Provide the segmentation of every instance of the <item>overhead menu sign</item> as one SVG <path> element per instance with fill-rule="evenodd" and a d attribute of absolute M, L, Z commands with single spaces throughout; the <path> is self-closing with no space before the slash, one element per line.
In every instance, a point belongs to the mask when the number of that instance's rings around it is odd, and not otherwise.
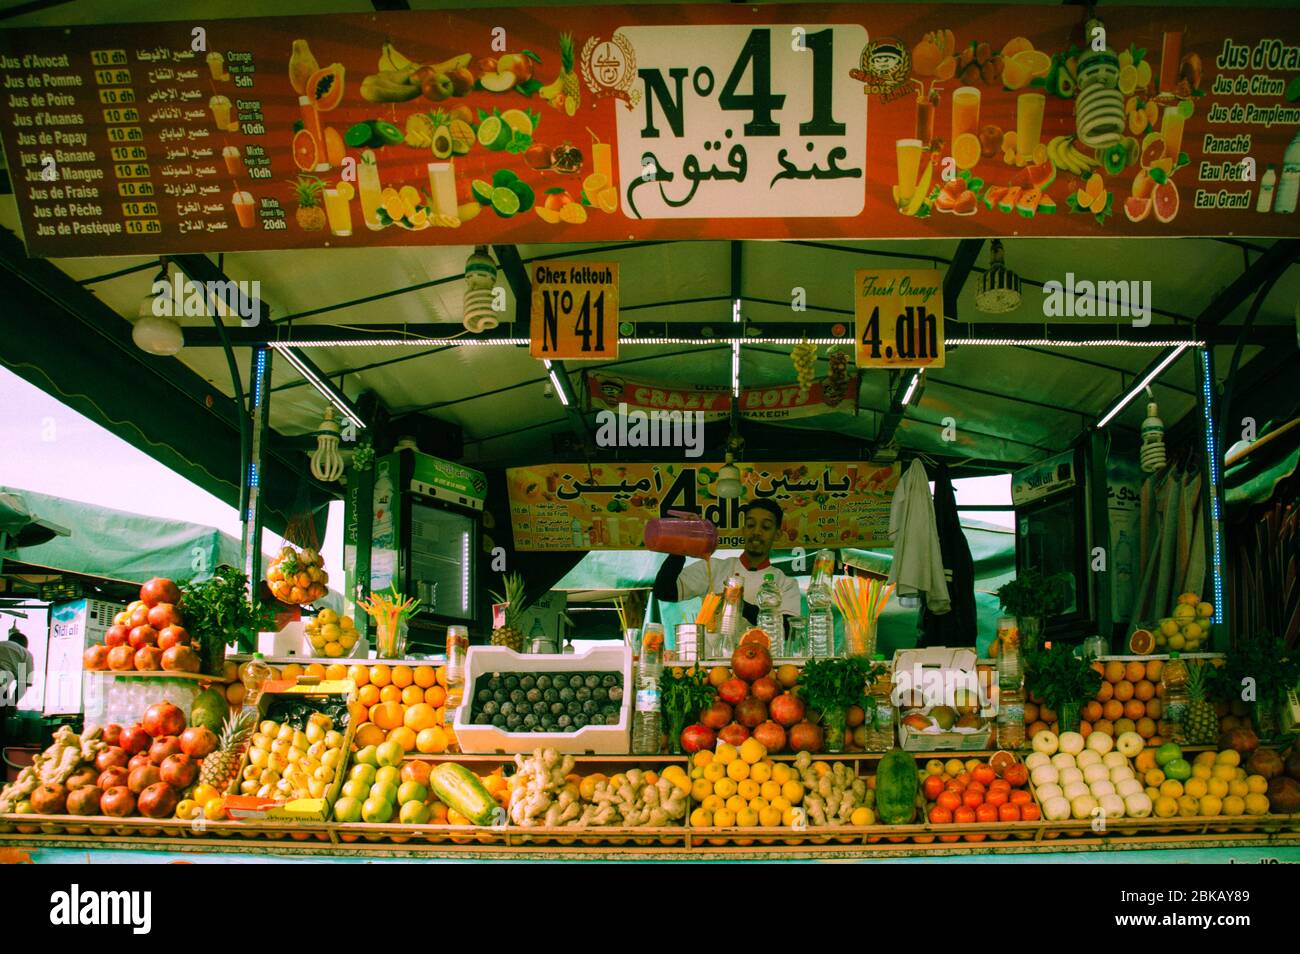
<path fill-rule="evenodd" d="M 78 256 L 437 244 L 570 243 L 618 240 L 1052 236 L 1294 235 L 1300 156 L 1300 22 L 1270 10 L 1107 7 L 1102 49 L 1084 39 L 1081 7 L 839 4 L 814 6 L 680 5 L 396 12 L 0 31 L 0 133 L 29 251 L 42 256 Z"/>
<path fill-rule="evenodd" d="M 533 266 L 531 286 L 530 353 L 533 358 L 556 360 L 562 359 L 583 360 L 617 357 L 619 348 L 618 319 L 618 267 L 617 263 L 561 261 L 540 262 Z"/>

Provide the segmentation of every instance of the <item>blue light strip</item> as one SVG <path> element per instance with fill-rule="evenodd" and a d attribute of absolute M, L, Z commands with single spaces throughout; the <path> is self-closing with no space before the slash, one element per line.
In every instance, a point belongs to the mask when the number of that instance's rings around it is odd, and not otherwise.
<path fill-rule="evenodd" d="M 1212 372 L 1209 348 L 1201 348 L 1200 352 L 1202 372 L 1203 409 L 1208 465 L 1211 518 L 1211 530 L 1213 549 L 1214 622 L 1224 623 L 1221 530 L 1219 500 L 1220 463 L 1216 446 L 1214 421 L 1212 409 Z"/>
<path fill-rule="evenodd" d="M 253 407 L 260 407 L 262 400 L 262 389 L 266 366 L 267 358 L 267 350 L 264 348 L 258 348 L 256 356 L 256 372 L 254 376 L 252 397 L 253 401 Z"/>

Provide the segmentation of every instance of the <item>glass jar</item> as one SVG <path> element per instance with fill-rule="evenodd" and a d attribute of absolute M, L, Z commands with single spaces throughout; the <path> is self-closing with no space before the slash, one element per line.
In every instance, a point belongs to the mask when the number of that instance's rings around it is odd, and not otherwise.
<path fill-rule="evenodd" d="M 804 658 L 807 654 L 807 619 L 801 616 L 789 618 L 787 622 L 787 635 L 785 643 L 785 656 L 789 658 Z"/>
<path fill-rule="evenodd" d="M 375 637 L 376 657 L 383 659 L 404 659 L 408 627 L 407 621 L 403 618 L 397 622 L 396 627 L 392 627 L 387 621 L 380 621 L 375 624 Z"/>
<path fill-rule="evenodd" d="M 1081 724 L 1081 704 L 1076 701 L 1063 703 L 1058 713 L 1058 719 L 1060 733 L 1071 732 L 1079 732 Z"/>
<path fill-rule="evenodd" d="M 859 656 L 870 658 L 875 655 L 877 636 L 877 630 L 876 621 L 857 620 L 852 622 L 846 619 L 844 625 L 844 656 Z"/>
<path fill-rule="evenodd" d="M 844 706 L 833 706 L 826 709 L 823 713 L 824 745 L 826 753 L 842 753 L 844 749 L 844 741 L 847 714 Z"/>

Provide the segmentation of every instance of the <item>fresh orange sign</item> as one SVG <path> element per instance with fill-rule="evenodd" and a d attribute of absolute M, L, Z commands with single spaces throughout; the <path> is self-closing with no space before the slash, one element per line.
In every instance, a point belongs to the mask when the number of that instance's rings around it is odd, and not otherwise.
<path fill-rule="evenodd" d="M 933 269 L 861 269 L 855 272 L 856 358 L 858 367 L 944 367 L 942 271 Z"/>

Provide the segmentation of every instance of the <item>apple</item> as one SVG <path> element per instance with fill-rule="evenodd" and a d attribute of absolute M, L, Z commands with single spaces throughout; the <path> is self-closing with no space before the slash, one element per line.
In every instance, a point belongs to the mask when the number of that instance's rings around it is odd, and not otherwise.
<path fill-rule="evenodd" d="M 126 767 L 132 754 L 120 746 L 111 746 L 101 751 L 95 757 L 95 767 L 99 772 L 103 772 L 112 767 Z"/>
<path fill-rule="evenodd" d="M 371 797 L 366 799 L 362 806 L 362 817 L 364 821 L 374 823 L 384 823 L 389 821 L 393 814 L 393 805 L 385 799 Z"/>
<path fill-rule="evenodd" d="M 726 702 L 735 705 L 739 703 L 749 695 L 749 684 L 742 679 L 733 677 L 722 683 L 718 690 L 718 696 Z"/>
<path fill-rule="evenodd" d="M 127 645 L 129 636 L 130 628 L 123 624 L 116 624 L 116 623 L 108 629 L 105 635 L 105 645 L 110 649 L 118 646 Z"/>
<path fill-rule="evenodd" d="M 174 813 L 178 802 L 178 796 L 176 790 L 164 782 L 159 781 L 145 788 L 139 795 L 137 803 L 140 812 L 148 817 L 158 819 L 171 817 Z"/>
<path fill-rule="evenodd" d="M 100 810 L 106 815 L 117 817 L 127 817 L 133 815 L 136 809 L 136 799 L 134 794 L 127 786 L 114 786 L 104 791 L 100 803 Z"/>
<path fill-rule="evenodd" d="M 515 74 L 517 83 L 526 83 L 533 76 L 533 61 L 525 54 L 512 54 L 508 53 L 498 60 L 497 72 L 511 72 Z"/>
<path fill-rule="evenodd" d="M 143 645 L 135 653 L 133 659 L 134 668 L 141 672 L 154 672 L 159 671 L 162 659 L 162 652 L 154 645 Z"/>
<path fill-rule="evenodd" d="M 1036 733 L 1032 739 L 1032 747 L 1035 752 L 1041 752 L 1049 756 L 1057 752 L 1059 745 L 1059 740 L 1057 734 L 1045 729 Z"/>
<path fill-rule="evenodd" d="M 404 758 L 404 750 L 399 742 L 393 741 L 386 741 L 378 745 L 376 749 L 376 757 L 380 766 L 399 766 Z"/>
<path fill-rule="evenodd" d="M 179 742 L 182 752 L 194 759 L 201 759 L 213 751 L 218 743 L 218 738 L 212 731 L 205 726 L 192 726 L 185 729 L 179 738 Z"/>
<path fill-rule="evenodd" d="M 472 91 L 475 81 L 474 74 L 467 68 L 458 68 L 446 74 L 453 84 L 453 95 L 458 97 L 466 95 Z"/>
<path fill-rule="evenodd" d="M 109 650 L 107 661 L 108 668 L 115 671 L 129 671 L 134 669 L 134 660 L 135 650 L 128 645 L 118 645 Z"/>
<path fill-rule="evenodd" d="M 119 745 L 131 755 L 146 751 L 152 743 L 152 736 L 145 730 L 141 723 L 120 730 Z"/>
<path fill-rule="evenodd" d="M 158 767 L 169 757 L 178 754 L 183 754 L 179 743 L 179 739 L 175 736 L 162 736 L 155 738 L 148 752 L 150 763 Z"/>
<path fill-rule="evenodd" d="M 161 664 L 163 671 L 198 673 L 201 664 L 197 654 L 189 645 L 173 645 L 162 653 Z"/>
<path fill-rule="evenodd" d="M 67 798 L 67 811 L 74 815 L 96 815 L 100 813 L 100 808 L 103 792 L 97 787 L 92 786 L 79 788 L 71 792 Z"/>
<path fill-rule="evenodd" d="M 182 752 L 170 756 L 163 761 L 160 768 L 160 776 L 162 781 L 177 789 L 185 789 L 194 783 L 198 775 L 198 764 L 188 755 Z"/>
<path fill-rule="evenodd" d="M 127 786 L 129 778 L 129 772 L 127 768 L 122 766 L 113 766 L 101 772 L 96 783 L 101 790 L 106 790 L 119 786 Z"/>
<path fill-rule="evenodd" d="M 186 726 L 186 719 L 184 713 L 180 708 L 169 702 L 161 702 L 149 706 L 144 713 L 142 724 L 147 733 L 155 738 L 162 736 L 178 736 Z"/>
<path fill-rule="evenodd" d="M 30 799 L 33 811 L 37 814 L 63 814 L 66 810 L 66 802 L 68 795 L 68 789 L 62 783 L 54 783 L 50 784 L 43 784 L 32 792 Z"/>
<path fill-rule="evenodd" d="M 105 670 L 108 665 L 109 648 L 102 644 L 95 644 L 86 648 L 83 654 L 83 669 L 91 671 Z"/>
<path fill-rule="evenodd" d="M 120 735 L 122 731 L 122 726 L 115 723 L 108 723 L 102 729 L 101 739 L 109 746 L 116 746 L 120 745 Z"/>
<path fill-rule="evenodd" d="M 187 630 L 179 625 L 170 625 L 160 630 L 158 638 L 158 648 L 165 651 L 175 646 L 182 645 L 190 645 L 191 637 Z"/>
<path fill-rule="evenodd" d="M 169 579 L 163 578 L 152 578 L 141 587 L 140 594 L 141 602 L 150 607 L 163 603 L 176 604 L 180 602 L 181 594 L 179 589 L 175 583 Z"/>
<path fill-rule="evenodd" d="M 345 796 L 338 799 L 334 805 L 334 817 L 336 822 L 357 822 L 362 820 L 362 802 L 355 797 Z"/>
<path fill-rule="evenodd" d="M 156 630 L 160 631 L 170 626 L 179 626 L 182 622 L 181 616 L 173 604 L 164 602 L 151 606 L 147 614 L 147 623 Z"/>
<path fill-rule="evenodd" d="M 145 646 L 157 646 L 158 631 L 147 623 L 133 627 L 128 636 L 128 643 L 132 649 L 139 649 Z"/>
<path fill-rule="evenodd" d="M 154 764 L 141 766 L 131 770 L 128 777 L 127 786 L 133 794 L 138 795 L 151 785 L 161 781 L 161 776 L 158 768 Z"/>
<path fill-rule="evenodd" d="M 1116 742 L 1116 747 L 1119 753 L 1128 758 L 1135 758 L 1145 747 L 1145 740 L 1136 732 L 1127 732 L 1120 735 Z"/>

